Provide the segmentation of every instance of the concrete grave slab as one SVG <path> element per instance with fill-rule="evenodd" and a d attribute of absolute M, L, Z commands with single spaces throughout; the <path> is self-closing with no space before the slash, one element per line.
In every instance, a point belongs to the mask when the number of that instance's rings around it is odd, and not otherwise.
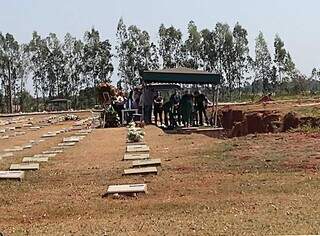
<path fill-rule="evenodd" d="M 23 127 L 32 127 L 32 124 L 23 124 Z"/>
<path fill-rule="evenodd" d="M 13 157 L 14 156 L 12 152 L 7 152 L 9 153 L 0 154 L 1 159 L 2 158 L 6 158 Z"/>
<path fill-rule="evenodd" d="M 13 148 L 4 149 L 4 152 L 14 152 L 21 151 L 24 149 L 21 147 L 17 146 Z"/>
<path fill-rule="evenodd" d="M 20 132 L 15 132 L 15 135 L 18 136 L 26 134 L 26 132 L 22 132 L 24 131 Z"/>
<path fill-rule="evenodd" d="M 80 137 L 76 136 L 71 136 L 73 137 L 63 138 L 63 142 L 66 142 L 64 143 L 69 142 L 78 142 L 82 139 Z"/>
<path fill-rule="evenodd" d="M 22 161 L 24 163 L 29 162 L 33 163 L 32 162 L 34 163 L 47 162 L 48 162 L 49 158 L 47 157 L 24 157 Z"/>
<path fill-rule="evenodd" d="M 150 159 L 148 160 L 137 160 L 132 162 L 132 166 L 135 167 L 153 166 L 157 166 L 161 165 L 161 159 Z"/>
<path fill-rule="evenodd" d="M 125 154 L 123 160 L 127 161 L 132 160 L 142 160 L 149 159 L 150 157 L 149 153 L 141 153 L 139 154 Z"/>
<path fill-rule="evenodd" d="M 14 128 L 16 127 L 8 127 L 8 130 L 12 130 L 11 131 L 16 129 Z"/>
<path fill-rule="evenodd" d="M 130 145 L 128 146 L 127 147 L 127 152 L 149 152 L 150 150 L 148 146 L 146 145 Z"/>
<path fill-rule="evenodd" d="M 9 136 L 1 136 L 0 139 L 2 140 L 9 139 Z"/>
<path fill-rule="evenodd" d="M 57 136 L 56 135 L 56 133 L 46 133 L 48 134 L 44 134 L 40 137 L 44 138 L 48 138 Z"/>
<path fill-rule="evenodd" d="M 5 129 L 1 129 L 0 132 L 1 133 L 5 133 L 7 131 Z"/>
<path fill-rule="evenodd" d="M 1 179 L 3 180 L 12 179 L 16 179 L 21 181 L 24 177 L 25 173 L 24 171 L 0 171 L 0 181 Z"/>
<path fill-rule="evenodd" d="M 134 193 L 147 193 L 147 185 L 145 184 L 130 184 L 128 185 L 111 185 L 108 187 L 107 194 L 112 194 L 119 193 L 117 194 Z"/>
<path fill-rule="evenodd" d="M 40 126 L 36 126 L 34 127 L 30 127 L 30 130 L 35 131 L 39 130 L 41 127 Z"/>
<path fill-rule="evenodd" d="M 22 148 L 25 149 L 31 149 L 32 148 L 32 144 L 25 144 L 27 145 L 23 145 Z"/>
<path fill-rule="evenodd" d="M 50 150 L 46 151 L 43 151 L 43 154 L 54 154 L 63 153 L 63 150 Z"/>
<path fill-rule="evenodd" d="M 50 158 L 54 157 L 58 154 L 53 153 L 51 154 L 37 154 L 32 157 L 38 158 L 42 158 L 45 157 Z"/>
<path fill-rule="evenodd" d="M 65 143 L 59 143 L 58 146 L 75 146 L 76 143 L 74 142 L 69 142 Z"/>
<path fill-rule="evenodd" d="M 75 135 L 76 135 L 84 137 L 89 134 L 87 133 L 76 132 Z"/>
<path fill-rule="evenodd" d="M 39 163 L 22 163 L 18 164 L 11 164 L 10 169 L 11 170 L 15 171 L 20 170 L 39 170 L 40 166 L 39 167 Z"/>
<path fill-rule="evenodd" d="M 139 168 L 125 169 L 124 171 L 124 175 L 131 175 L 148 174 L 157 174 L 158 172 L 157 168 L 155 167 L 142 167 L 144 168 Z"/>
<path fill-rule="evenodd" d="M 71 146 L 55 146 L 57 147 L 52 147 L 53 150 L 61 150 L 69 148 Z"/>

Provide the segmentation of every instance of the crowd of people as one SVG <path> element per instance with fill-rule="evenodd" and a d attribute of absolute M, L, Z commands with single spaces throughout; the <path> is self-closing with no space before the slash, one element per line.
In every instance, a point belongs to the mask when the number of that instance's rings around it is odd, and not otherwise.
<path fill-rule="evenodd" d="M 158 125 L 159 120 L 161 126 L 172 127 L 182 126 L 186 127 L 195 126 L 201 126 L 205 125 L 209 123 L 207 113 L 207 107 L 212 104 L 206 96 L 198 91 L 192 93 L 186 90 L 181 96 L 180 91 L 175 91 L 165 103 L 159 91 L 153 99 L 154 107 L 154 116 L 155 124 Z"/>
<path fill-rule="evenodd" d="M 154 125 L 174 128 L 180 126 L 188 127 L 193 126 L 202 126 L 208 124 L 209 122 L 207 115 L 207 107 L 212 104 L 206 96 L 198 90 L 192 93 L 188 90 L 184 91 L 182 95 L 180 90 L 174 90 L 170 96 L 163 97 L 160 91 L 156 91 L 153 89 L 147 88 L 143 89 L 138 87 L 128 93 L 123 92 L 120 90 L 114 94 L 111 104 L 114 109 L 122 122 L 123 110 L 138 110 L 138 118 L 144 121 L 145 124 L 152 124 L 154 120 Z M 135 117 L 130 116 L 125 118 L 128 122 Z M 154 119 L 151 118 L 153 114 Z"/>

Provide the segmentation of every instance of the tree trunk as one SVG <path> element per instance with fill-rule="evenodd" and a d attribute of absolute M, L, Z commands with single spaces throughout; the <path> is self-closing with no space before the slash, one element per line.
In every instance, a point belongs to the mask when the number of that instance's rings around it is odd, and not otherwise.
<path fill-rule="evenodd" d="M 13 112 L 12 99 L 12 94 L 11 73 L 10 61 L 8 59 L 7 63 L 8 71 L 8 101 L 9 99 L 8 104 L 8 109 L 9 113 L 12 113 Z"/>

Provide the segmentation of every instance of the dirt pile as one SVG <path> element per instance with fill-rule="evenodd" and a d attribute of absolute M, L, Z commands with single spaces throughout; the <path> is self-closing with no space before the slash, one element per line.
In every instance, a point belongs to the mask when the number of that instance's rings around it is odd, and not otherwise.
<path fill-rule="evenodd" d="M 298 128 L 298 127 L 301 123 L 300 119 L 297 114 L 293 112 L 288 112 L 283 118 L 282 127 L 282 131 L 285 132 L 291 129 Z"/>
<path fill-rule="evenodd" d="M 260 111 L 245 113 L 240 110 L 233 110 L 229 108 L 226 110 L 222 111 L 220 115 L 221 123 L 223 127 L 227 132 L 229 137 L 239 137 L 244 136 L 249 134 L 262 133 L 286 132 L 292 129 L 295 129 L 299 127 L 306 126 L 314 128 L 320 127 L 320 118 L 314 117 L 299 117 L 297 113 L 293 112 L 288 113 L 282 117 L 277 113 L 273 111 Z"/>
<path fill-rule="evenodd" d="M 263 133 L 276 132 L 279 128 L 280 124 L 279 126 L 280 117 L 278 114 L 270 112 L 250 112 L 252 113 L 245 114 L 244 119 L 240 122 L 236 122 L 231 130 L 231 132 L 230 136 L 233 137 L 237 137 L 244 136 L 248 134 Z"/>

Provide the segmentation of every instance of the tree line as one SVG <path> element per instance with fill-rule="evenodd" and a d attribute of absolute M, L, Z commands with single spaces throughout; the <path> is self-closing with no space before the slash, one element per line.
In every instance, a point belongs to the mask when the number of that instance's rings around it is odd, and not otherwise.
<path fill-rule="evenodd" d="M 239 98 L 245 93 L 297 93 L 307 90 L 318 90 L 319 84 L 314 82 L 320 80 L 320 70 L 314 69 L 309 77 L 298 71 L 290 54 L 281 38 L 276 34 L 273 47 L 270 51 L 262 32 L 259 33 L 255 41 L 255 52 L 250 54 L 247 30 L 238 23 L 233 27 L 223 23 L 218 23 L 211 29 L 205 29 L 199 30 L 194 22 L 190 21 L 187 27 L 187 35 L 183 35 L 180 29 L 162 24 L 159 28 L 157 42 L 152 41 L 148 32 L 134 25 L 126 26 L 121 17 L 117 26 L 116 43 L 113 47 L 108 39 L 102 39 L 98 30 L 93 28 L 85 33 L 80 40 L 68 33 L 60 40 L 54 32 L 44 38 L 35 31 L 29 43 L 19 43 L 10 32 L 5 34 L 0 33 L 0 112 L 13 112 L 18 105 L 21 111 L 38 110 L 46 101 L 56 98 L 69 98 L 72 102 L 72 107 L 76 108 L 92 106 L 95 102 L 94 93 L 96 85 L 101 82 L 110 82 L 117 61 L 118 86 L 128 90 L 141 83 L 141 75 L 144 70 L 152 70 L 164 68 L 184 67 L 223 74 L 222 96 L 227 99 Z M 26 87 L 27 78 L 32 81 L 33 91 L 32 96 L 27 92 Z"/>

